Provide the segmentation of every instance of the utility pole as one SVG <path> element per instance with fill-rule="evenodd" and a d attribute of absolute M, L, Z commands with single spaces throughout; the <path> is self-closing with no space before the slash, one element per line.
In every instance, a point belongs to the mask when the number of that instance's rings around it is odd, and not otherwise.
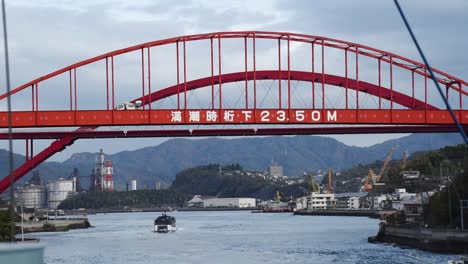
<path fill-rule="evenodd" d="M 451 196 L 450 187 L 451 189 L 451 182 L 448 171 L 448 167 L 447 169 L 447 172 L 445 178 L 446 176 L 447 182 L 447 192 L 448 194 L 449 216 L 450 225 L 452 228 L 453 224 L 452 213 Z M 441 179 L 443 176 L 443 161 L 441 161 L 440 164 L 440 173 Z"/>
<path fill-rule="evenodd" d="M 20 202 L 19 205 L 21 209 L 21 241 L 24 242 L 24 213 L 23 206 Z"/>
<path fill-rule="evenodd" d="M 460 200 L 460 213 L 462 224 L 462 230 L 466 229 L 465 228 L 465 223 L 463 221 L 463 200 Z"/>
<path fill-rule="evenodd" d="M 448 192 L 448 196 L 449 212 L 450 226 L 452 227 L 453 220 L 452 219 L 452 211 L 451 200 L 450 183 L 449 184 L 447 188 Z"/>

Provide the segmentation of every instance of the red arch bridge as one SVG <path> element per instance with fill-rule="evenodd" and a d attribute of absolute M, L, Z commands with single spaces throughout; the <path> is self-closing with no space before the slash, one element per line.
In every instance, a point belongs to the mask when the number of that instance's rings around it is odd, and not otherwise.
<path fill-rule="evenodd" d="M 456 127 L 424 64 L 389 52 L 350 42 L 323 37 L 283 32 L 248 31 L 244 32 L 220 32 L 183 36 L 150 42 L 114 51 L 76 63 L 26 83 L 0 96 L 3 101 L 10 96 L 13 103 L 12 119 L 13 139 L 26 140 L 26 161 L 0 182 L 0 193 L 9 188 L 9 175 L 16 181 L 55 153 L 59 152 L 80 138 L 210 136 L 313 134 L 424 132 L 454 132 Z M 436 75 L 436 80 L 445 90 L 445 95 L 465 130 L 468 126 L 468 82 L 436 69 L 432 69 Z M 42 151 L 33 154 L 33 139 L 53 139 L 52 143 Z M 0 111 L 0 128 L 8 127 L 8 112 Z M 7 139 L 8 135 L 3 128 L 0 138 Z"/>

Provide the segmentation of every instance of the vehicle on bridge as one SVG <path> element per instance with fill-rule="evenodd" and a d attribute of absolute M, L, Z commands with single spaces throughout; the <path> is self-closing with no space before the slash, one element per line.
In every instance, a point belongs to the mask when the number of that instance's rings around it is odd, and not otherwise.
<path fill-rule="evenodd" d="M 142 101 L 140 100 L 138 100 L 134 103 L 126 102 L 118 105 L 116 108 L 116 110 L 134 110 L 141 107 L 142 105 Z"/>

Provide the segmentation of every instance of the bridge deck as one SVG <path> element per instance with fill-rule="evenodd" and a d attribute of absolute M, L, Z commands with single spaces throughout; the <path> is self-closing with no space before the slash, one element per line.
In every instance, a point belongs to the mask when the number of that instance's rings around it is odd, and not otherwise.
<path fill-rule="evenodd" d="M 156 125 L 224 124 L 345 124 L 402 124 L 423 125 L 454 124 L 448 110 L 401 110 L 397 109 L 387 110 L 361 109 L 357 110 L 333 109 L 320 110 L 292 109 L 213 109 L 181 109 L 179 110 L 88 110 L 66 111 L 28 111 L 12 113 L 12 124 L 13 128 L 26 127 L 56 127 L 79 126 Z M 456 110 L 456 115 L 462 124 L 468 124 L 468 110 Z M 8 114 L 4 112 L 0 114 L 0 128 L 6 128 L 8 124 Z"/>

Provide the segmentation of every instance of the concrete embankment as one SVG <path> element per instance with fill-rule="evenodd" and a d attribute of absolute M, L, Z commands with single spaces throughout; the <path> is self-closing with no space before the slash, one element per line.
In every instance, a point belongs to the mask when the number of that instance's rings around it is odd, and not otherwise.
<path fill-rule="evenodd" d="M 381 224 L 379 232 L 377 236 L 369 237 L 368 241 L 372 243 L 394 243 L 400 246 L 405 246 L 433 252 L 450 253 L 459 254 L 468 252 L 468 230 L 448 229 L 433 229 L 412 225 L 397 225 Z"/>
<path fill-rule="evenodd" d="M 34 222 L 27 221 L 23 223 L 23 227 L 24 233 L 41 232 L 46 232 L 67 231 L 73 229 L 82 229 L 87 228 L 91 226 L 87 218 L 72 218 L 68 219 L 63 219 L 45 220 Z M 16 223 L 17 228 L 21 233 L 21 223 Z"/>
<path fill-rule="evenodd" d="M 257 208 L 255 207 L 242 208 L 232 207 L 221 207 L 217 208 L 213 207 L 214 208 L 208 207 L 204 208 L 186 207 L 184 208 L 179 208 L 176 210 L 181 211 L 248 211 L 257 210 Z"/>
<path fill-rule="evenodd" d="M 295 210 L 294 215 L 301 215 L 322 216 L 354 216 L 365 217 L 376 218 L 380 218 L 380 213 L 375 211 L 367 210 L 322 210 L 304 211 L 300 210 L 302 211 L 296 211 Z"/>
<path fill-rule="evenodd" d="M 141 212 L 159 212 L 172 211 L 172 209 L 154 208 L 121 208 L 111 209 L 113 208 L 106 209 L 102 208 L 104 209 L 88 209 L 87 212 L 89 214 L 97 214 L 101 213 L 105 214 L 110 213 L 122 213 Z"/>
<path fill-rule="evenodd" d="M 114 209 L 90 209 L 87 211 L 89 214 L 106 213 L 120 213 L 143 212 L 168 212 L 177 211 L 181 212 L 188 211 L 245 211 L 256 210 L 256 207 L 252 208 L 248 208 L 226 207 L 209 207 L 205 208 L 193 207 L 185 207 L 181 208 L 136 208 Z"/>

